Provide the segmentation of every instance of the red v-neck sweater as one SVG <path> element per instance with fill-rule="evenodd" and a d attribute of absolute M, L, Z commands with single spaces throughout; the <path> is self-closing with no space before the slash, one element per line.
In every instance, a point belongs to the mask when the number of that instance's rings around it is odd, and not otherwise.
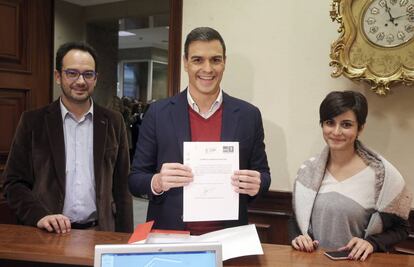
<path fill-rule="evenodd" d="M 196 112 L 189 106 L 189 114 L 191 134 L 191 141 L 220 141 L 221 137 L 222 113 L 222 106 L 212 115 L 206 119 L 204 118 Z"/>
<path fill-rule="evenodd" d="M 196 112 L 188 105 L 190 123 L 191 135 L 191 141 L 220 141 L 221 137 L 222 115 L 222 104 L 220 107 L 213 115 L 206 119 L 201 116 Z M 223 222 L 219 221 L 207 221 L 205 222 L 187 222 L 186 225 L 187 230 L 189 230 L 192 235 L 199 235 L 210 232 L 225 228 Z"/>

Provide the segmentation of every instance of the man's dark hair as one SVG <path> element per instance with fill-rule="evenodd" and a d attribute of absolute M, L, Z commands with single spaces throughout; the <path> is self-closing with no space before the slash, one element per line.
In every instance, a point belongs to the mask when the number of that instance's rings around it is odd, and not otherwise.
<path fill-rule="evenodd" d="M 226 55 L 226 48 L 225 43 L 219 32 L 212 28 L 206 27 L 199 27 L 194 29 L 187 35 L 184 47 L 184 54 L 186 59 L 188 59 L 188 54 L 189 46 L 192 42 L 199 41 L 211 41 L 218 40 L 221 44 L 223 51 L 223 56 L 225 59 Z"/>
<path fill-rule="evenodd" d="M 73 50 L 80 50 L 86 52 L 87 52 L 93 57 L 95 64 L 95 71 L 99 70 L 98 69 L 98 65 L 97 54 L 94 48 L 88 44 L 83 42 L 69 42 L 63 44 L 59 47 L 57 52 L 56 55 L 56 70 L 60 72 L 61 74 L 62 69 L 62 65 L 64 56 L 70 51 Z"/>
<path fill-rule="evenodd" d="M 368 105 L 365 96 L 358 92 L 352 91 L 333 91 L 328 94 L 322 102 L 320 106 L 319 112 L 320 118 L 320 124 L 322 125 L 324 121 L 330 120 L 337 116 L 350 110 L 353 111 L 357 119 L 359 131 L 364 124 L 365 124 L 368 110 Z"/>

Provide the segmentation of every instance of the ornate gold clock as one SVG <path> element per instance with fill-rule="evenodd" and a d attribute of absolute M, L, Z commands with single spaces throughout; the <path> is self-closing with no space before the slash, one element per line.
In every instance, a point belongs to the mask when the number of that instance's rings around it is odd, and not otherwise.
<path fill-rule="evenodd" d="M 390 86 L 400 83 L 411 85 L 414 81 L 414 0 L 333 0 L 330 14 L 332 19 L 340 24 L 338 31 L 341 36 L 331 45 L 330 64 L 333 68 L 331 76 L 336 77 L 343 75 L 353 80 L 361 80 L 369 83 L 373 91 L 380 95 L 386 95 L 390 90 Z"/>

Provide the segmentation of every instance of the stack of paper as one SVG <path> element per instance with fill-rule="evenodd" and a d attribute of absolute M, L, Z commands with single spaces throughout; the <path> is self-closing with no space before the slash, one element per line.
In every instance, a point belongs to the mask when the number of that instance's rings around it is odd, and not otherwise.
<path fill-rule="evenodd" d="M 191 236 L 188 231 L 153 230 L 151 231 L 154 220 L 146 223 L 138 225 L 128 242 L 129 243 L 170 243 L 193 242 L 212 242 L 214 241 L 222 243 L 222 254 L 223 260 L 248 255 L 259 255 L 263 254 L 262 248 L 256 229 L 255 225 L 248 225 L 224 229 L 197 236 Z"/>

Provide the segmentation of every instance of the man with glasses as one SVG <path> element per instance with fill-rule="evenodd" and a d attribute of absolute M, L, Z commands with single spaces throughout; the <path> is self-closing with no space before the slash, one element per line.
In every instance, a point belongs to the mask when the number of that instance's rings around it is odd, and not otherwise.
<path fill-rule="evenodd" d="M 94 103 L 91 97 L 97 81 L 97 55 L 93 48 L 83 43 L 66 43 L 59 48 L 56 55 L 55 79 L 62 91 L 60 98 L 46 107 L 24 113 L 19 122 L 4 173 L 5 177 L 5 195 L 11 208 L 15 213 L 22 224 L 36 226 L 49 232 L 66 233 L 73 229 L 93 229 L 107 231 L 131 232 L 133 228 L 132 215 L 132 200 L 127 187 L 127 178 L 129 170 L 129 157 L 125 126 L 121 114 L 108 110 Z"/>

